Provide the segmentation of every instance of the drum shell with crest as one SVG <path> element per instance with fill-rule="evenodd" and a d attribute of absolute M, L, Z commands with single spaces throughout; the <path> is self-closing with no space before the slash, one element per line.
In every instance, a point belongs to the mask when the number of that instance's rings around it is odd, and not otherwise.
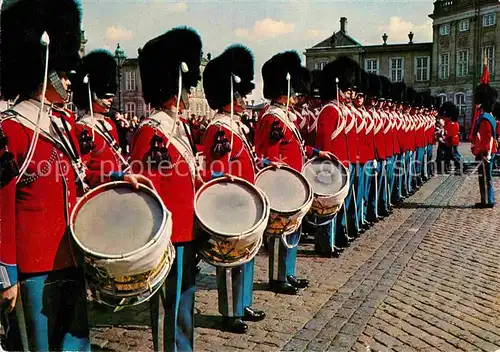
<path fill-rule="evenodd" d="M 313 199 L 313 191 L 308 181 L 303 175 L 292 168 L 287 166 L 282 166 L 278 168 L 270 166 L 263 169 L 257 174 L 255 184 L 269 199 L 271 209 L 271 213 L 266 231 L 266 235 L 281 236 L 287 236 L 297 231 L 300 227 L 303 219 L 312 205 Z"/>
<path fill-rule="evenodd" d="M 263 193 L 248 181 L 235 177 L 228 178 L 222 177 L 206 182 L 197 192 L 195 199 L 195 209 L 196 221 L 195 226 L 196 236 L 199 243 L 199 254 L 204 261 L 217 267 L 224 267 L 228 268 L 242 265 L 250 261 L 255 257 L 261 246 L 265 229 L 268 222 L 270 211 L 269 201 Z"/>
<path fill-rule="evenodd" d="M 314 199 L 309 214 L 318 217 L 329 217 L 335 215 L 342 207 L 344 200 L 347 196 L 349 191 L 349 170 L 337 159 L 329 160 L 316 157 L 306 162 L 303 167 L 302 173 L 311 185 L 314 193 Z"/>
<path fill-rule="evenodd" d="M 127 182 L 110 182 L 97 187 L 84 195 L 78 202 L 71 215 L 70 224 L 73 251 L 78 262 L 85 269 L 85 277 L 92 296 L 99 303 L 118 308 L 137 305 L 146 301 L 158 290 L 170 271 L 175 257 L 175 250 L 170 240 L 172 231 L 172 216 L 156 193 L 142 184 L 137 191 Z"/>

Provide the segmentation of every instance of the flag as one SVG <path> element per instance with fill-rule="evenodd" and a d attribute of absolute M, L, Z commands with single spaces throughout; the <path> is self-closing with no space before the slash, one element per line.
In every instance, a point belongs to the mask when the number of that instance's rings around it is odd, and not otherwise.
<path fill-rule="evenodd" d="M 481 84 L 489 84 L 490 82 L 489 72 L 488 67 L 488 58 L 485 52 L 484 56 L 483 69 L 482 75 L 480 81 Z M 479 116 L 479 109 L 475 105 L 473 118 L 470 131 L 469 139 L 471 142 L 473 137 L 474 131 L 474 127 Z"/>

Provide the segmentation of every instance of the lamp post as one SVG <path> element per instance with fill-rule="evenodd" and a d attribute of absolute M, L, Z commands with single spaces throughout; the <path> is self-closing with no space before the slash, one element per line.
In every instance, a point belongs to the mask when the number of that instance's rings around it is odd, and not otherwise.
<path fill-rule="evenodd" d="M 118 43 L 114 53 L 114 58 L 116 62 L 117 66 L 118 74 L 118 86 L 119 104 L 118 109 L 121 113 L 122 112 L 121 91 L 121 69 L 126 59 L 125 53 L 124 52 L 119 43 Z"/>

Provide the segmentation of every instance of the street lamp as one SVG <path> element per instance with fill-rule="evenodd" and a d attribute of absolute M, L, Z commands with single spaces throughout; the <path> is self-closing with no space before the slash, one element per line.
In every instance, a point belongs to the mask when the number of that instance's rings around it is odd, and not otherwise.
<path fill-rule="evenodd" d="M 119 43 L 118 43 L 114 53 L 114 58 L 116 62 L 117 66 L 118 74 L 118 85 L 119 105 L 119 111 L 122 112 L 121 93 L 121 69 L 126 59 L 125 53 L 124 52 Z"/>

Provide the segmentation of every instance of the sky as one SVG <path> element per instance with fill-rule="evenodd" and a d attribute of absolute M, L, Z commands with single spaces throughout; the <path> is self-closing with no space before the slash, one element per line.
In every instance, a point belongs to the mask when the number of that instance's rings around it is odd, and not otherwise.
<path fill-rule="evenodd" d="M 363 44 L 381 44 L 383 32 L 388 34 L 388 43 L 408 43 L 408 34 L 411 30 L 415 35 L 414 42 L 426 42 L 432 40 L 432 20 L 427 16 L 432 13 L 434 0 L 354 0 L 348 1 L 328 0 L 298 0 L 284 1 L 271 0 L 265 1 L 245 0 L 184 0 L 178 1 L 156 0 L 82 0 L 83 14 L 83 28 L 88 41 L 86 51 L 103 48 L 113 52 L 119 42 L 127 57 L 137 57 L 137 49 L 141 47 L 149 40 L 176 26 L 186 25 L 195 29 L 202 37 L 204 57 L 208 52 L 214 57 L 223 52 L 225 48 L 233 44 L 243 44 L 253 51 L 255 63 L 255 82 L 257 87 L 249 98 L 259 102 L 262 98 L 262 80 L 260 71 L 263 64 L 276 53 L 286 50 L 297 50 L 305 63 L 304 53 L 306 49 L 329 37 L 335 31 L 339 30 L 340 17 L 348 17 L 347 33 Z"/>

